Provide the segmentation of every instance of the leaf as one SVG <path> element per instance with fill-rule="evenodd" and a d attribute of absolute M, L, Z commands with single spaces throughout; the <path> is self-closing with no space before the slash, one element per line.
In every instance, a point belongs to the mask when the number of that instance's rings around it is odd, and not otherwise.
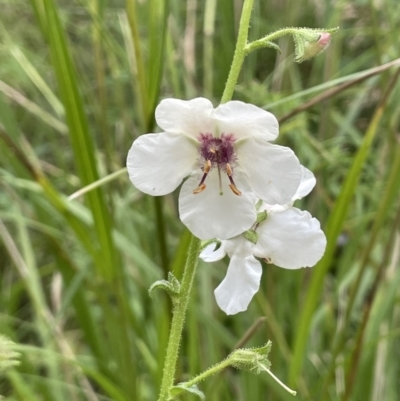
<path fill-rule="evenodd" d="M 174 304 L 178 299 L 178 298 L 180 291 L 180 284 L 172 272 L 168 272 L 168 280 L 159 280 L 153 283 L 149 289 L 149 295 L 152 296 L 153 291 L 160 288 L 166 291 L 170 296 Z"/>

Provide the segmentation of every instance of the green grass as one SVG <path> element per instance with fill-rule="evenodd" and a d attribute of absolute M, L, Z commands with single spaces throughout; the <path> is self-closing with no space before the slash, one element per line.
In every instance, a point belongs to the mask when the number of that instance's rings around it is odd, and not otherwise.
<path fill-rule="evenodd" d="M 172 270 L 181 278 L 190 237 L 177 216 L 177 193 L 157 199 L 142 194 L 131 185 L 124 170 L 127 151 L 138 135 L 154 131 L 154 109 L 161 98 L 207 96 L 218 105 L 231 64 L 242 1 L 171 1 L 30 0 L 0 0 L 0 86 L 0 333 L 14 340 L 22 362 L 2 374 L 0 393 L 7 401 L 120 400 L 150 401 L 157 398 L 171 319 L 171 304 L 162 290 L 148 297 L 149 286 Z M 184 332 L 177 381 L 185 381 L 228 356 L 254 323 L 258 322 L 244 346 L 260 346 L 272 339 L 272 372 L 298 391 L 297 401 L 400 400 L 399 234 L 400 108 L 399 62 L 391 67 L 372 70 L 399 58 L 400 4 L 397 0 L 318 2 L 310 0 L 301 1 L 255 1 L 250 33 L 252 41 L 284 26 L 341 27 L 328 50 L 313 60 L 298 65 L 293 62 L 293 43 L 289 37 L 279 39 L 282 54 L 270 49 L 258 50 L 246 58 L 234 97 L 268 109 L 282 119 L 280 144 L 292 147 L 304 165 L 314 172 L 319 182 L 312 193 L 298 204 L 319 219 L 328 239 L 327 253 L 315 268 L 289 271 L 265 264 L 261 288 L 246 312 L 229 318 L 219 311 L 212 293 L 226 272 L 227 260 L 212 264 L 199 263 Z M 268 377 L 230 369 L 199 385 L 208 400 L 290 400 L 294 399 Z M 195 400 L 194 395 L 184 395 L 181 400 Z"/>

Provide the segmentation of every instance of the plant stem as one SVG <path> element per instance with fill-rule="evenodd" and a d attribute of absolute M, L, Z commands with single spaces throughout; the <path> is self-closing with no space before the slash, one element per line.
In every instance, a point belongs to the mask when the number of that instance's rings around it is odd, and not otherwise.
<path fill-rule="evenodd" d="M 186 312 L 192 287 L 193 281 L 197 266 L 201 242 L 199 239 L 192 235 L 184 272 L 181 284 L 181 288 L 178 300 L 173 311 L 173 316 L 164 367 L 159 398 L 159 401 L 167 401 L 169 398 L 170 389 L 174 384 L 174 380 L 179 349 Z M 247 40 L 251 14 L 254 0 L 245 0 L 242 11 L 236 47 L 230 71 L 223 94 L 221 99 L 221 103 L 229 101 L 232 97 L 234 90 L 246 53 Z"/>
<path fill-rule="evenodd" d="M 218 373 L 228 367 L 232 364 L 232 361 L 228 358 L 215 365 L 203 372 L 183 384 L 187 387 L 189 388 L 204 380 L 209 377 Z"/>
<path fill-rule="evenodd" d="M 191 241 L 189 247 L 185 268 L 181 284 L 181 288 L 179 296 L 179 300 L 175 306 L 167 350 L 161 387 L 159 401 L 167 401 L 169 397 L 169 389 L 173 386 L 179 347 L 181 339 L 183 326 L 193 281 L 197 266 L 199 253 L 201 242 L 199 239 L 192 235 Z"/>
<path fill-rule="evenodd" d="M 248 35 L 248 31 L 250 23 L 250 19 L 254 0 L 245 0 L 242 11 L 239 27 L 238 37 L 231 67 L 225 87 L 221 100 L 221 103 L 224 103 L 232 99 L 234 91 L 244 59 L 247 53 L 246 50 Z"/>
<path fill-rule="evenodd" d="M 258 40 L 252 42 L 247 45 L 245 50 L 247 54 L 254 50 L 258 49 L 259 48 L 265 48 L 266 46 L 266 42 L 272 41 L 281 37 L 288 34 L 292 34 L 298 31 L 300 29 L 298 28 L 283 28 L 281 29 L 276 31 Z"/>

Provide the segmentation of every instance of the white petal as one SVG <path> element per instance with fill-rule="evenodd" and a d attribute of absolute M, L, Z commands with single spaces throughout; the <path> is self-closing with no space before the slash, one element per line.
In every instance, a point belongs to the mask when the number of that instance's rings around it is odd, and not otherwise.
<path fill-rule="evenodd" d="M 302 211 L 296 208 L 290 208 L 282 213 L 270 213 L 265 221 L 261 223 L 257 230 L 259 236 L 258 241 L 254 249 L 254 255 L 260 257 L 268 259 L 273 263 L 278 266 L 289 269 L 294 269 L 313 266 L 320 260 L 324 253 L 326 245 L 326 238 L 320 227 L 320 223 L 306 211 Z"/>
<path fill-rule="evenodd" d="M 314 187 L 316 183 L 315 177 L 311 171 L 301 165 L 301 181 L 299 186 L 295 194 L 292 199 L 288 204 L 282 205 L 277 204 L 273 205 L 268 204 L 264 202 L 260 208 L 259 212 L 260 211 L 264 210 L 275 213 L 284 211 L 293 206 L 293 204 L 296 200 L 301 199 L 310 193 Z"/>
<path fill-rule="evenodd" d="M 217 243 L 212 243 L 205 247 L 199 256 L 203 261 L 208 262 L 213 262 L 221 260 L 226 254 L 224 243 L 227 241 L 222 241 L 219 248 L 215 250 Z"/>
<path fill-rule="evenodd" d="M 293 198 L 293 201 L 300 199 L 301 199 L 309 194 L 315 186 L 316 184 L 316 180 L 314 174 L 309 170 L 303 166 L 301 164 L 301 174 L 302 172 L 300 184 Z"/>
<path fill-rule="evenodd" d="M 224 248 L 229 257 L 232 257 L 234 254 L 239 257 L 244 258 L 248 256 L 253 254 L 253 249 L 255 245 L 243 236 L 241 235 L 235 237 L 228 240 L 224 241 Z"/>
<path fill-rule="evenodd" d="M 220 133 L 228 134 L 233 133 L 238 140 L 251 136 L 256 136 L 260 135 L 269 141 L 275 140 L 279 134 L 279 125 L 277 120 L 274 115 L 256 106 L 239 101 L 230 101 L 217 107 L 214 112 L 214 117 L 218 122 Z"/>
<path fill-rule="evenodd" d="M 229 182 L 227 174 L 221 173 L 223 195 L 220 195 L 219 183 L 217 170 L 213 169 L 208 175 L 205 182 L 206 186 L 205 190 L 197 194 L 192 193 L 198 186 L 202 175 L 201 171 L 196 173 L 186 180 L 182 187 L 179 198 L 179 211 L 181 220 L 189 229 L 194 235 L 203 240 L 212 238 L 227 239 L 236 236 L 249 229 L 255 221 L 256 217 L 255 202 L 254 196 L 243 174 L 237 167 L 234 172 L 234 179 L 238 189 L 242 192 L 242 196 L 235 195 L 228 186 Z"/>
<path fill-rule="evenodd" d="M 277 204 L 284 205 L 290 202 L 299 186 L 301 177 L 301 170 L 299 161 L 292 150 L 286 147 L 271 144 L 259 137 L 255 137 L 247 139 L 239 144 L 237 150 L 238 162 L 247 175 L 251 186 L 253 190 L 260 199 L 271 205 Z"/>
<path fill-rule="evenodd" d="M 214 134 L 215 123 L 211 116 L 213 109 L 213 105 L 208 99 L 202 98 L 196 98 L 191 100 L 167 99 L 162 100 L 155 110 L 155 116 L 157 124 L 165 131 L 170 132 L 183 134 L 197 139 L 200 133 L 210 133 Z"/>
<path fill-rule="evenodd" d="M 243 258 L 243 257 L 234 254 L 230 261 L 227 273 L 224 279 L 214 292 L 217 303 L 224 312 L 229 315 L 235 314 L 246 310 L 250 302 L 259 289 L 262 270 L 261 264 L 251 254 Z"/>
<path fill-rule="evenodd" d="M 127 162 L 129 177 L 133 184 L 140 190 L 145 193 L 155 196 L 159 196 L 167 194 L 176 189 L 184 177 L 188 175 L 194 170 L 197 163 L 197 149 L 193 142 L 188 138 L 182 135 L 166 133 L 150 134 L 143 135 L 136 139 L 128 153 Z"/>
<path fill-rule="evenodd" d="M 292 207 L 291 202 L 290 204 L 282 205 L 277 204 L 273 205 L 270 205 L 266 203 L 263 203 L 263 204 L 259 210 L 259 212 L 263 211 L 264 210 L 268 212 L 272 212 L 276 213 L 278 212 L 282 212 L 286 210 L 291 207 Z"/>

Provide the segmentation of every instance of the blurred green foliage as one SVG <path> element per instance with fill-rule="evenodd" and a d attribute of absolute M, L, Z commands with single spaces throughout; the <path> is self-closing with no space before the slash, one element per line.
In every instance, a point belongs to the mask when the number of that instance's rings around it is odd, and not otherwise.
<path fill-rule="evenodd" d="M 0 332 L 19 344 L 13 348 L 22 355 L 20 366 L 5 371 L 0 390 L 6 400 L 85 400 L 144 401 L 157 399 L 172 310 L 166 295 L 157 291 L 151 300 L 147 292 L 153 282 L 166 276 L 170 269 L 180 278 L 190 237 L 177 217 L 177 194 L 155 199 L 141 194 L 131 185 L 124 170 L 126 154 L 133 140 L 140 134 L 154 131 L 154 109 L 161 98 L 207 96 L 217 105 L 231 64 L 242 1 L 111 0 L 1 0 L 0 39 Z M 399 60 L 389 68 L 386 64 L 399 58 L 400 4 L 397 0 L 366 1 L 256 0 L 249 37 L 252 41 L 284 26 L 341 27 L 328 50 L 313 60 L 295 65 L 292 39 L 280 38 L 281 55 L 269 49 L 255 51 L 246 59 L 234 97 L 266 108 L 282 119 L 280 144 L 292 147 L 303 163 L 317 175 L 318 183 L 312 194 L 298 204 L 319 219 L 329 239 L 327 254 L 315 268 L 289 271 L 265 264 L 261 289 L 246 312 L 229 318 L 217 309 L 212 292 L 225 274 L 227 263 L 200 264 L 186 324 L 177 381 L 184 381 L 226 357 L 253 327 L 243 346 L 260 346 L 272 339 L 272 371 L 298 391 L 297 400 L 400 400 L 399 227 L 400 115 Z M 293 398 L 262 373 L 258 376 L 232 369 L 200 385 L 208 400 L 288 400 Z M 70 195 L 95 182 L 99 184 L 69 199 Z M 192 394 L 181 399 L 197 399 Z"/>

